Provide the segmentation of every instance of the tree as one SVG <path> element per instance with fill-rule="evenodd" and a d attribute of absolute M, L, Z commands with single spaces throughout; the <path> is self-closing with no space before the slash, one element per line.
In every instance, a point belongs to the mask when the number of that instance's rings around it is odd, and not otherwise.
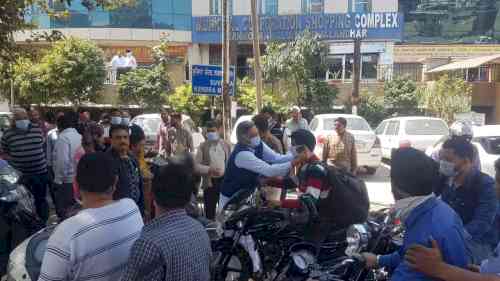
<path fill-rule="evenodd" d="M 168 102 L 172 107 L 174 111 L 185 113 L 189 115 L 193 120 L 198 121 L 203 113 L 204 109 L 210 106 L 210 102 L 209 97 L 205 96 L 193 95 L 192 90 L 191 84 L 183 84 L 175 89 L 173 93 L 168 96 Z"/>
<path fill-rule="evenodd" d="M 148 69 L 144 68 L 135 69 L 121 76 L 118 83 L 119 87 L 119 96 L 121 101 L 125 103 L 133 103 L 138 105 L 149 111 L 159 111 L 166 102 L 167 94 L 172 90 L 170 81 L 166 72 L 162 66 L 158 65 Z"/>
<path fill-rule="evenodd" d="M 389 116 L 384 105 L 384 98 L 376 96 L 365 91 L 361 95 L 361 101 L 359 107 L 359 112 L 358 110 L 359 115 L 365 118 L 370 125 L 374 128 L 383 120 Z"/>
<path fill-rule="evenodd" d="M 425 86 L 419 88 L 418 91 L 419 104 L 431 113 L 441 118 L 450 123 L 453 122 L 455 113 L 460 113 L 469 112 L 471 109 L 471 94 L 472 90 L 470 85 L 465 81 L 462 78 L 449 76 L 448 74 L 444 74 L 436 81 Z"/>
<path fill-rule="evenodd" d="M 411 79 L 398 77 L 390 81 L 387 81 L 384 85 L 384 103 L 386 107 L 393 113 L 398 113 L 405 112 L 407 113 L 416 111 L 418 105 L 417 86 L 415 82 Z"/>
<path fill-rule="evenodd" d="M 34 63 L 31 59 L 23 57 L 18 58 L 13 66 L 14 78 L 14 86 L 18 89 L 18 93 L 16 97 L 17 104 L 29 105 L 33 103 L 39 104 L 40 103 L 45 103 L 54 102 L 53 96 L 50 95 L 50 89 L 55 87 L 49 83 L 51 83 L 50 79 L 47 78 L 48 71 L 47 73 L 46 65 L 42 64 Z"/>
<path fill-rule="evenodd" d="M 236 99 L 238 104 L 246 108 L 251 112 L 255 111 L 256 103 L 256 87 L 252 79 L 245 77 L 237 83 Z M 287 110 L 288 103 L 279 95 L 274 95 L 270 89 L 266 87 L 263 94 L 263 104 L 271 106 L 278 111 L 283 111 Z"/>
<path fill-rule="evenodd" d="M 306 85 L 305 90 L 305 102 L 315 114 L 327 113 L 331 113 L 332 108 L 334 105 L 338 93 L 338 89 L 334 86 L 330 86 L 326 81 L 320 80 L 309 80 Z"/>
<path fill-rule="evenodd" d="M 53 46 L 41 60 L 42 67 L 47 71 L 45 78 L 49 80 L 50 84 L 54 86 L 50 91 L 51 96 L 58 100 L 67 100 L 76 105 L 86 102 L 95 102 L 98 96 L 98 92 L 102 89 L 106 75 L 103 51 L 90 41 L 71 37 L 57 42 Z"/>
<path fill-rule="evenodd" d="M 266 54 L 263 58 L 263 66 L 264 78 L 271 81 L 283 80 L 291 82 L 294 85 L 296 93 L 296 102 L 301 105 L 308 105 L 304 103 L 311 100 L 311 97 L 305 97 L 312 93 L 305 90 L 305 86 L 309 84 L 311 80 L 316 80 L 325 70 L 324 58 L 328 52 L 328 45 L 322 41 L 319 35 L 306 31 L 294 39 L 296 40 L 286 43 L 271 43 L 266 49 Z"/>

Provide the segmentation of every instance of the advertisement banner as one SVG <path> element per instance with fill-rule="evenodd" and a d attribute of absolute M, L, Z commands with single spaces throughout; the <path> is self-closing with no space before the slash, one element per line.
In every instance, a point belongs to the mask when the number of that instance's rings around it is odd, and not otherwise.
<path fill-rule="evenodd" d="M 297 35 L 306 30 L 317 33 L 325 40 L 351 40 L 355 38 L 400 41 L 402 38 L 404 22 L 402 13 L 392 12 L 385 13 L 354 13 L 332 14 L 263 16 L 260 17 L 260 38 L 262 41 L 285 40 L 293 40 Z M 222 16 L 201 16 L 192 18 L 192 43 L 220 43 L 222 39 Z M 248 16 L 232 16 L 231 21 L 230 34 L 231 40 L 238 41 L 248 41 L 252 40 L 251 18 Z"/>

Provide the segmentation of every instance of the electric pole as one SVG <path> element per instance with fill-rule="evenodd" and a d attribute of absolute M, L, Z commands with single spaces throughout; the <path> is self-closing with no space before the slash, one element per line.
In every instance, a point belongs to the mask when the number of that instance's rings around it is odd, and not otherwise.
<path fill-rule="evenodd" d="M 359 98 L 361 71 L 361 38 L 357 38 L 354 40 L 353 63 L 353 77 L 352 82 L 353 80 L 352 91 L 351 99 L 352 107 L 352 114 L 357 115 L 358 113 L 358 106 L 360 98 Z"/>
<path fill-rule="evenodd" d="M 230 23 L 228 7 L 227 2 L 229 0 L 222 0 L 222 19 L 223 29 L 222 40 L 222 60 L 223 64 L 222 68 L 223 72 L 223 85 L 222 89 L 223 103 L 223 110 L 222 114 L 223 120 L 224 140 L 228 141 L 230 140 L 231 121 L 231 101 L 229 85 L 230 64 L 229 41 L 229 27 Z"/>
<path fill-rule="evenodd" d="M 260 61 L 260 35 L 259 20 L 257 8 L 257 0 L 251 0 L 251 17 L 253 40 L 253 44 L 254 66 L 254 71 L 256 87 L 256 112 L 259 113 L 262 108 L 262 92 L 263 88 L 262 81 Z"/>

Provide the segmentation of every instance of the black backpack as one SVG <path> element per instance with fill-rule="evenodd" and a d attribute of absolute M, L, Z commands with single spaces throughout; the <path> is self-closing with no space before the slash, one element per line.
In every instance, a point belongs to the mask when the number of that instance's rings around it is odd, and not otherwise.
<path fill-rule="evenodd" d="M 319 201 L 318 209 L 320 218 L 332 222 L 339 228 L 344 228 L 354 224 L 366 222 L 369 213 L 370 203 L 366 186 L 364 181 L 350 173 L 332 166 L 322 163 L 323 167 L 327 170 L 327 173 L 324 184 L 328 184 L 330 191 L 327 197 Z"/>

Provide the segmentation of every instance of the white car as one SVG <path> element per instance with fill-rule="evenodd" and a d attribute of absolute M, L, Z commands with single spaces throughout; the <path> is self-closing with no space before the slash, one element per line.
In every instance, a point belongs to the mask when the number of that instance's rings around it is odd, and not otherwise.
<path fill-rule="evenodd" d="M 157 140 L 157 136 L 160 125 L 162 121 L 160 114 L 143 114 L 135 117 L 131 120 L 131 123 L 135 124 L 142 128 L 146 136 L 146 151 L 154 147 Z M 202 134 L 200 129 L 196 126 L 194 122 L 190 117 L 186 115 L 182 115 L 182 124 L 185 129 L 192 133 L 193 140 L 193 144 L 196 151 L 200 144 L 205 140 Z"/>
<path fill-rule="evenodd" d="M 449 129 L 446 123 L 442 119 L 429 117 L 397 117 L 382 121 L 375 131 L 381 143 L 382 154 L 383 158 L 390 159 L 392 151 L 403 145 L 408 145 L 424 152 L 428 147 L 433 145 L 444 136 L 449 135 Z"/>
<path fill-rule="evenodd" d="M 495 171 L 494 162 L 500 158 L 500 125 L 484 125 L 486 126 L 473 127 L 473 135 L 472 143 L 477 149 L 479 157 L 481 164 L 481 171 L 495 178 Z M 430 156 L 432 155 L 434 151 L 439 150 L 444 142 L 447 138 L 443 137 L 436 143 L 426 151 L 426 154 Z"/>
<path fill-rule="evenodd" d="M 339 117 L 344 117 L 347 121 L 347 130 L 355 136 L 358 162 L 358 167 L 366 167 L 369 174 L 374 174 L 380 165 L 381 163 L 381 157 L 380 142 L 368 123 L 365 119 L 359 116 L 348 114 L 321 114 L 314 117 L 309 126 L 316 138 L 317 142 L 315 152 L 321 159 L 322 155 L 324 142 L 329 135 L 336 134 L 335 129 L 335 120 Z"/>

